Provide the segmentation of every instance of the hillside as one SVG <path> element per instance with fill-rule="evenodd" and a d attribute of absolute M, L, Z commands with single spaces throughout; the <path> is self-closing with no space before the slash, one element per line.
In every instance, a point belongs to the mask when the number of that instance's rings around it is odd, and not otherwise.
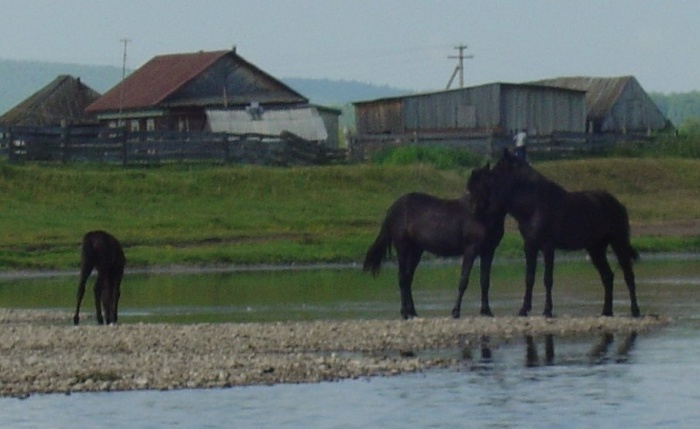
<path fill-rule="evenodd" d="M 5 112 L 50 82 L 61 74 L 68 74 L 80 78 L 86 84 L 100 93 L 104 93 L 118 83 L 121 78 L 122 72 L 121 68 L 112 66 L 101 66 L 30 61 L 0 60 L 0 114 Z M 403 94 L 410 91 L 385 86 L 381 86 L 353 81 L 337 81 L 326 79 L 280 78 L 283 82 L 310 99 L 312 103 L 327 106 L 340 107 L 355 101 L 371 99 Z"/>

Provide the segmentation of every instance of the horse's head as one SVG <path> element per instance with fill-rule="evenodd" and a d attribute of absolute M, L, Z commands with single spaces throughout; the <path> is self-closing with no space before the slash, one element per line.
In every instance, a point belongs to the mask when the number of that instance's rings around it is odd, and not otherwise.
<path fill-rule="evenodd" d="M 473 171 L 468 183 L 468 190 L 478 202 L 477 208 L 491 214 L 503 213 L 505 210 L 511 196 L 515 184 L 529 174 L 527 170 L 532 170 L 528 163 L 511 153 L 506 148 L 501 157 L 492 169 L 489 165 Z"/>

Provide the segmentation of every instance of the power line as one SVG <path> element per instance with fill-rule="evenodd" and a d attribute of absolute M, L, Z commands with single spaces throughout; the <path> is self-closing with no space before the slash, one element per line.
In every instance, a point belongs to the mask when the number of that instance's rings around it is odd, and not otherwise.
<path fill-rule="evenodd" d="M 460 73 L 459 83 L 459 87 L 462 88 L 464 84 L 464 74 L 463 59 L 471 59 L 475 57 L 472 54 L 464 56 L 464 52 L 469 46 L 462 44 L 461 45 L 455 46 L 454 49 L 458 50 L 459 54 L 455 56 L 448 56 L 448 59 L 458 59 L 458 63 L 447 85 L 446 89 L 449 89 L 455 77 L 458 72 Z"/>

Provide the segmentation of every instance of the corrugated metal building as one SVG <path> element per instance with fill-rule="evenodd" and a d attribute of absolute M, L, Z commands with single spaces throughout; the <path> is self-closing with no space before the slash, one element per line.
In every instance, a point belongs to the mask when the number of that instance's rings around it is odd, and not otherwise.
<path fill-rule="evenodd" d="M 496 136 L 511 135 L 517 130 L 527 128 L 530 135 L 550 135 L 555 132 L 584 132 L 586 124 L 585 91 L 539 85 L 523 84 L 495 83 L 474 87 L 431 93 L 381 99 L 354 103 L 356 115 L 356 131 L 359 136 L 365 135 L 422 133 L 435 134 L 448 134 L 452 133 Z"/>
<path fill-rule="evenodd" d="M 586 92 L 587 130 L 591 133 L 647 133 L 664 129 L 670 124 L 663 114 L 633 75 L 609 78 L 579 77 L 563 77 L 538 81 L 533 84 L 580 90 Z"/>

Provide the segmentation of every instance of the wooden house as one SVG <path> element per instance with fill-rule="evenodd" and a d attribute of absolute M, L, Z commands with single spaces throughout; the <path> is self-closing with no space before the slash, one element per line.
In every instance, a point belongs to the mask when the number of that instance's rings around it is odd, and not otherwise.
<path fill-rule="evenodd" d="M 93 119 L 85 115 L 85 108 L 100 97 L 99 93 L 83 83 L 80 79 L 69 75 L 60 75 L 51 82 L 0 116 L 0 126 L 8 127 L 12 126 L 37 127 L 68 125 L 80 125 L 93 122 Z"/>
<path fill-rule="evenodd" d="M 298 135 L 304 135 L 308 129 L 319 128 L 315 135 L 325 135 L 324 143 L 337 146 L 338 135 L 328 130 L 337 129 L 339 110 L 334 117 L 323 117 L 328 121 L 315 121 L 319 110 L 310 104 L 308 99 L 291 88 L 244 59 L 233 50 L 163 55 L 155 57 L 134 72 L 88 107 L 86 111 L 95 115 L 100 122 L 111 127 L 124 126 L 133 131 L 150 131 L 161 130 L 226 132 L 244 134 L 253 131 L 267 135 L 279 134 L 279 116 L 291 116 L 294 120 L 287 121 L 285 131 Z"/>
<path fill-rule="evenodd" d="M 533 84 L 586 91 L 586 116 L 587 132 L 595 134 L 606 133 L 626 133 L 646 134 L 666 128 L 670 123 L 636 79 L 632 76 L 624 76 L 609 78 L 581 77 L 563 77 L 538 81 Z"/>

